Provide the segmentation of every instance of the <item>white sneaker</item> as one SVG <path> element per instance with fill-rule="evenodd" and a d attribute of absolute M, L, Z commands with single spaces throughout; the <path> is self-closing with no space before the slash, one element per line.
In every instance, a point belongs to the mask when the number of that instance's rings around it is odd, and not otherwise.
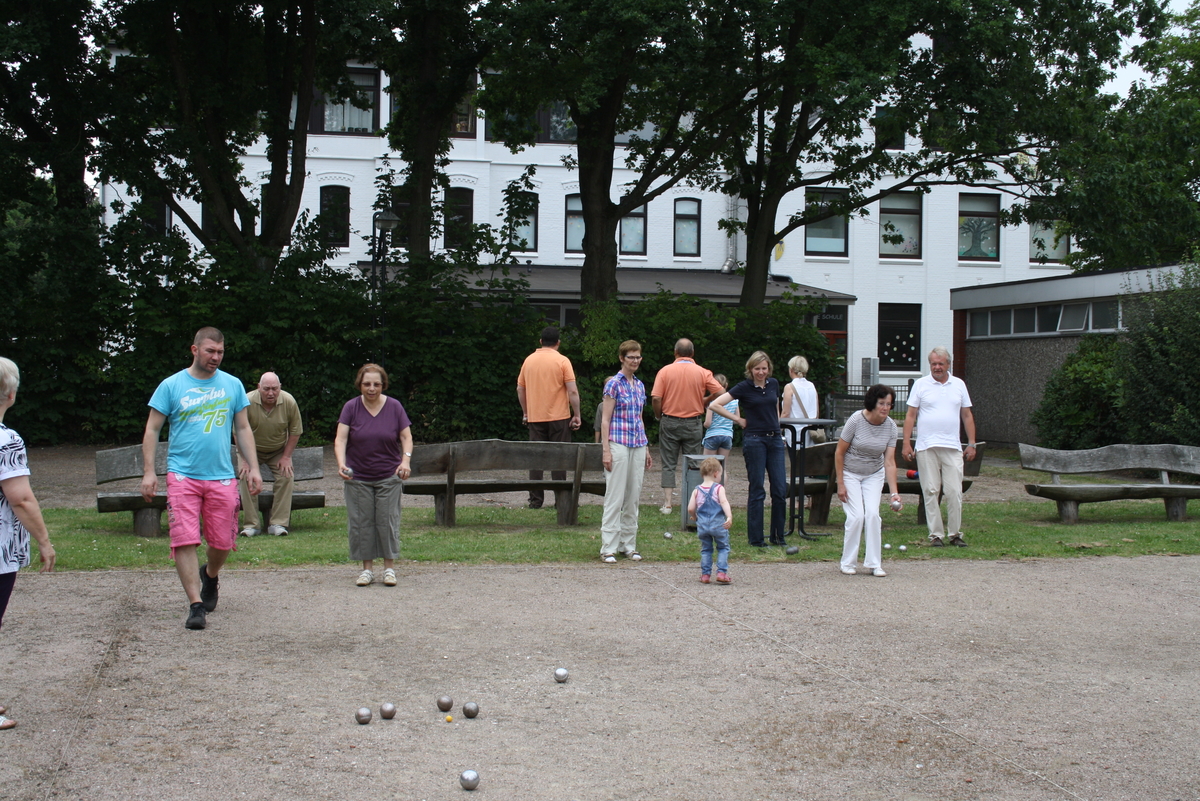
<path fill-rule="evenodd" d="M 850 575 L 855 575 L 857 571 L 854 567 L 843 567 L 839 568 L 843 574 Z"/>
<path fill-rule="evenodd" d="M 257 535 L 260 533 L 260 529 L 253 526 L 247 525 L 240 532 L 241 536 L 252 537 Z"/>
<path fill-rule="evenodd" d="M 374 579 L 372 571 L 368 570 L 363 570 L 356 582 L 356 585 L 362 587 L 368 586 L 373 583 Z"/>
<path fill-rule="evenodd" d="M 396 586 L 397 582 L 395 570 L 390 568 L 385 570 L 383 580 L 384 586 Z"/>
<path fill-rule="evenodd" d="M 275 536 L 287 536 L 288 534 L 286 527 L 278 525 L 270 525 L 267 530 L 267 534 Z"/>
<path fill-rule="evenodd" d="M 880 567 L 878 567 L 873 569 L 872 574 L 875 577 L 886 577 L 887 573 Z"/>

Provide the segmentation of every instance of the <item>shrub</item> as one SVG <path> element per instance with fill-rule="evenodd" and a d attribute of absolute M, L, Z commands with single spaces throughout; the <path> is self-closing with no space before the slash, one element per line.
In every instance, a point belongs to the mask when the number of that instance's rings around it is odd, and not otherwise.
<path fill-rule="evenodd" d="M 1051 377 L 1046 384 L 1041 402 L 1029 421 L 1038 429 L 1039 442 L 1045 447 L 1063 449 L 1088 449 L 1124 441 L 1121 383 L 1115 359 L 1121 346 L 1116 336 L 1090 335 L 1081 340 L 1078 348 Z"/>

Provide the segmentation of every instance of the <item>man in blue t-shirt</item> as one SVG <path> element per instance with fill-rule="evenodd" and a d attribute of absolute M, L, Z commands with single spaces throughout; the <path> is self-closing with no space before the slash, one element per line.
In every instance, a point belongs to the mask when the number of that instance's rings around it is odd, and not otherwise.
<path fill-rule="evenodd" d="M 154 392 L 143 440 L 144 475 L 140 487 L 143 498 L 150 504 L 157 493 L 156 450 L 164 422 L 170 425 L 166 481 L 171 553 L 191 607 L 184 625 L 190 629 L 205 629 L 207 612 L 215 610 L 218 598 L 219 571 L 236 545 L 239 493 L 230 450 L 231 432 L 242 458 L 242 470 L 253 496 L 262 491 L 254 437 L 248 421 L 248 398 L 240 381 L 218 369 L 224 355 L 224 335 L 214 327 L 200 328 L 192 344 L 193 365 L 165 379 Z M 199 566 L 197 549 L 201 541 L 201 519 L 208 563 Z"/>

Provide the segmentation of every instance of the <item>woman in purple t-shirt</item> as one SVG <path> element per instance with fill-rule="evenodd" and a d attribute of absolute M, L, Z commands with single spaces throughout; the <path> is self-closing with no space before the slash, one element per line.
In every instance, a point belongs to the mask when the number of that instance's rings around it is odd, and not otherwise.
<path fill-rule="evenodd" d="M 383 394 L 388 386 L 388 373 L 379 365 L 368 363 L 359 369 L 355 384 L 361 394 L 344 405 L 339 418 L 334 446 L 339 475 L 344 479 L 344 494 L 347 513 L 350 559 L 362 561 L 363 570 L 356 582 L 358 586 L 367 586 L 374 582 L 374 559 L 382 559 L 384 563 L 383 583 L 387 586 L 397 585 L 394 563 L 399 554 L 399 528 L 403 481 L 411 475 L 410 462 L 413 445 L 410 420 L 399 401 Z"/>

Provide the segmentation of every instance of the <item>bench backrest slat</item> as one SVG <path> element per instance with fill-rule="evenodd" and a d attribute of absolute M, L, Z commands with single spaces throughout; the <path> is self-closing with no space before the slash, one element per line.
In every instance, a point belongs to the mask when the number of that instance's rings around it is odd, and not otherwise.
<path fill-rule="evenodd" d="M 142 446 L 137 445 L 99 451 L 95 455 L 96 483 L 100 484 L 141 477 L 143 473 Z M 322 447 L 297 448 L 293 454 L 293 467 L 296 480 L 323 479 L 324 456 Z M 155 470 L 157 476 L 166 475 L 169 442 L 164 441 L 157 444 Z M 269 467 L 261 463 L 260 472 L 264 481 L 271 482 L 274 478 Z M 232 457 L 236 466 L 236 449 L 231 446 Z"/>
<path fill-rule="evenodd" d="M 450 464 L 450 448 L 454 449 L 455 469 L 458 473 L 493 469 L 575 471 L 579 450 L 584 450 L 584 471 L 599 471 L 603 470 L 600 444 L 542 442 L 525 442 L 491 439 L 416 446 L 410 463 L 414 477 L 446 474 Z"/>
<path fill-rule="evenodd" d="M 1064 474 L 1093 473 L 1137 469 L 1191 473 L 1200 475 L 1200 447 L 1171 444 L 1138 445 L 1134 444 L 1117 444 L 1089 450 L 1058 450 L 1043 448 L 1022 443 L 1019 447 L 1022 468 Z"/>

